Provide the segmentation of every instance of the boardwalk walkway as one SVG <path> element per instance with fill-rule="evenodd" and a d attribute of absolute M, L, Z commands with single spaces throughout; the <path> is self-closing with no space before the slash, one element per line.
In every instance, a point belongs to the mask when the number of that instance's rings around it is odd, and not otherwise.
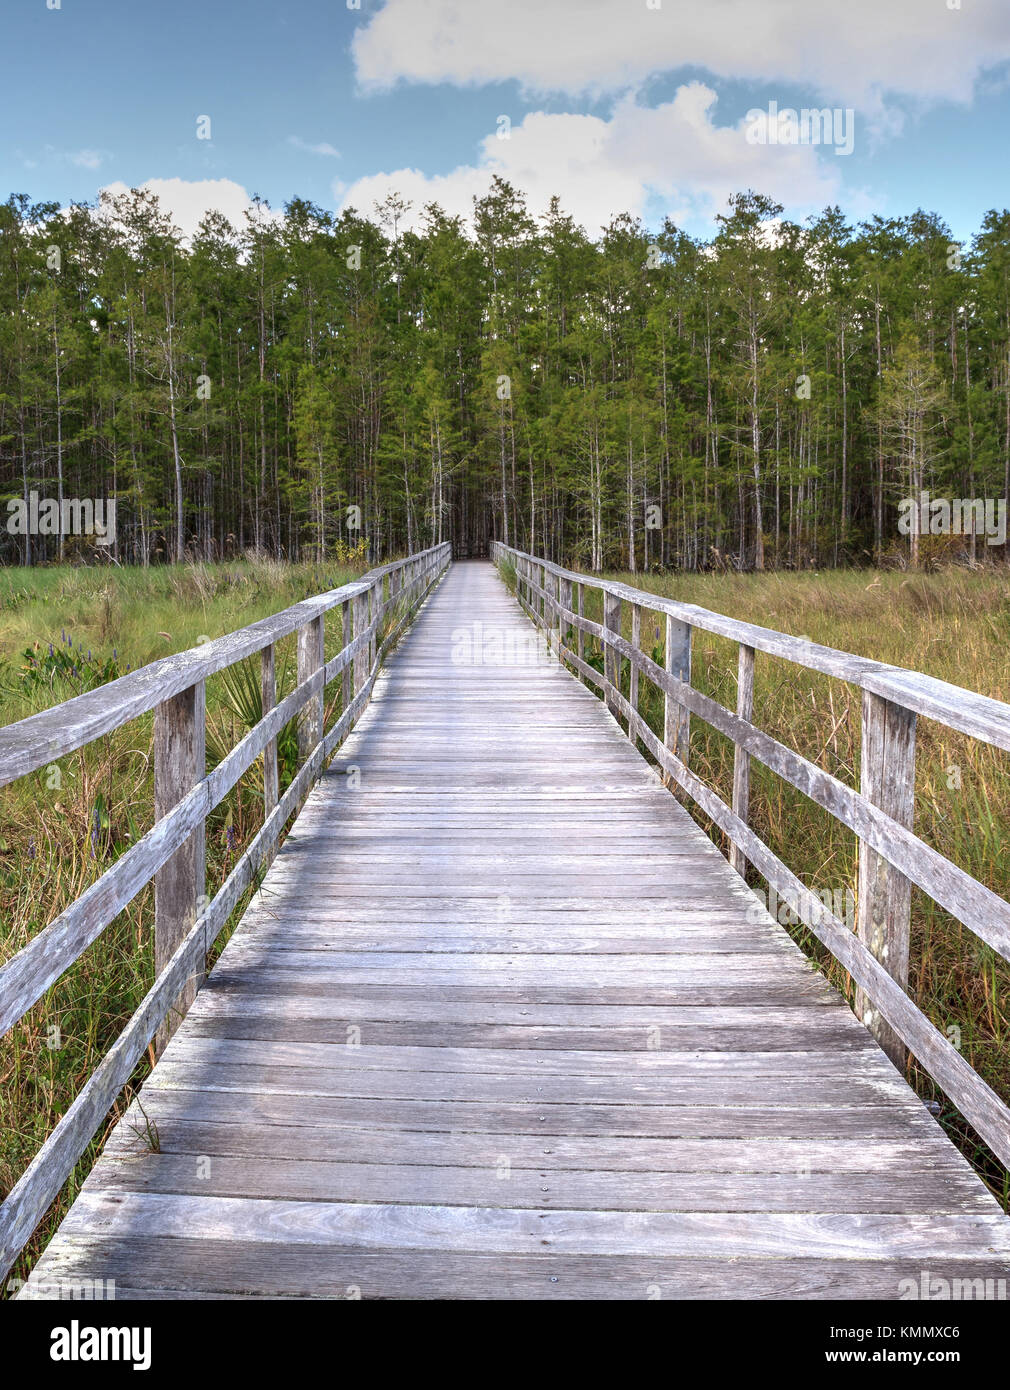
<path fill-rule="evenodd" d="M 928 1279 L 1010 1278 L 1010 1223 L 869 1034 L 771 919 L 676 800 L 656 783 L 600 702 L 556 663 L 493 665 L 501 650 L 521 650 L 534 631 L 488 563 L 455 563 L 387 664 L 361 722 L 310 799 L 243 922 L 36 1268 L 32 1281 L 110 1278 L 124 1297 L 897 1297 Z"/>

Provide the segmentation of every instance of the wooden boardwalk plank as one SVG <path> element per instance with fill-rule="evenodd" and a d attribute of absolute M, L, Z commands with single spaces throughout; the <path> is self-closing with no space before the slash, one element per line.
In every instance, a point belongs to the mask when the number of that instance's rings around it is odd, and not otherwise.
<path fill-rule="evenodd" d="M 651 1298 L 898 1298 L 904 1280 L 1010 1278 L 1010 1222 L 862 1026 L 621 735 L 603 705 L 550 658 L 489 564 L 454 564 L 388 662 L 360 722 L 309 799 L 256 898 L 147 1084 L 118 1126 L 22 1295 L 57 1296 L 61 1279 L 114 1278 L 120 1298 Z M 494 665 L 495 644 L 533 656 L 528 664 Z"/>
<path fill-rule="evenodd" d="M 73 1280 L 81 1269 L 91 1270 L 95 1279 L 116 1279 L 116 1300 L 159 1298 L 426 1299 L 702 1299 L 893 1298 L 904 1288 L 919 1291 L 924 1273 L 921 1259 L 752 1258 L 728 1264 L 724 1259 L 569 1254 L 562 1262 L 550 1251 L 521 1255 L 450 1250 L 371 1251 L 333 1246 L 178 1237 L 65 1238 L 48 1258 L 48 1275 L 57 1293 L 60 1279 Z M 991 1257 L 980 1260 L 930 1259 L 928 1277 L 956 1280 L 993 1279 Z"/>

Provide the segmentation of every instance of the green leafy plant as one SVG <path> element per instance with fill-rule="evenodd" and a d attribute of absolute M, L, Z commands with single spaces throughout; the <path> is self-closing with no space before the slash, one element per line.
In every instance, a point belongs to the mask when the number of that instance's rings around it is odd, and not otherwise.
<path fill-rule="evenodd" d="M 8 692 L 21 694 L 40 690 L 59 693 L 60 698 L 66 698 L 65 686 L 75 694 L 96 688 L 122 675 L 116 653 L 111 657 L 102 658 L 80 644 L 75 645 L 71 637 L 62 633 L 60 645 L 35 643 L 22 651 L 20 665 L 13 667 L 7 662 L 0 680 Z"/>
<path fill-rule="evenodd" d="M 250 659 L 226 668 L 219 677 L 221 699 L 217 711 L 207 719 L 206 748 L 208 770 L 212 770 L 226 757 L 240 737 L 254 728 L 263 717 L 262 693 L 258 660 Z M 278 768 L 281 791 L 289 785 L 297 772 L 298 760 L 297 726 L 292 719 L 279 732 L 277 738 Z M 276 671 L 276 702 L 280 703 L 295 687 L 294 671 L 290 658 L 285 657 Z"/>

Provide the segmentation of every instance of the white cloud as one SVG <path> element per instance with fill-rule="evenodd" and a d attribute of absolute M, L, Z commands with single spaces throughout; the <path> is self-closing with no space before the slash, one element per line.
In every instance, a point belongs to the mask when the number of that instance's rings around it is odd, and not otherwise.
<path fill-rule="evenodd" d="M 327 157 L 340 158 L 340 152 L 330 144 L 325 142 L 315 143 L 307 142 L 297 136 L 288 136 L 288 143 L 299 150 L 321 156 Z"/>
<path fill-rule="evenodd" d="M 96 171 L 109 156 L 109 151 L 87 148 L 79 150 L 62 150 L 48 143 L 44 148 L 44 153 L 48 158 L 68 162 L 78 167 Z M 28 167 L 37 167 L 33 160 Z"/>
<path fill-rule="evenodd" d="M 777 199 L 796 212 L 816 211 L 840 196 L 838 169 L 810 145 L 754 145 L 747 142 L 745 125 L 718 127 L 712 120 L 717 94 L 703 83 L 694 82 L 679 88 L 673 101 L 647 109 L 628 96 L 617 103 L 609 120 L 587 115 L 531 113 L 502 140 L 493 131 L 482 142 L 479 162 L 433 177 L 411 167 L 365 177 L 348 186 L 333 187 L 342 207 L 354 207 L 367 216 L 389 190 L 397 191 L 413 203 L 411 218 L 417 222 L 424 204 L 435 200 L 450 214 L 470 216 L 473 196 L 485 194 L 493 174 L 499 174 L 526 194 L 532 212 L 544 212 L 553 193 L 561 198 L 562 206 L 593 235 L 617 213 L 646 214 L 651 200 L 661 199 L 665 210 L 676 222 L 722 209 L 729 194 L 750 187 Z"/>
<path fill-rule="evenodd" d="M 659 8 L 649 8 L 644 0 L 420 0 L 387 0 L 380 11 L 357 31 L 351 45 L 361 86 L 383 90 L 399 81 L 475 85 L 516 79 L 533 91 L 622 91 L 656 74 L 693 64 L 721 77 L 767 82 L 779 80 L 810 87 L 836 99 L 868 108 L 877 106 L 883 93 L 967 101 L 980 74 L 1010 58 L 1010 9 L 1005 0 L 972 0 L 953 10 L 942 0 L 689 0 L 659 0 Z"/>
<path fill-rule="evenodd" d="M 252 207 L 252 200 L 244 187 L 230 179 L 202 180 L 190 181 L 179 178 L 159 179 L 153 177 L 139 186 L 154 193 L 158 198 L 163 211 L 171 215 L 173 221 L 188 241 L 195 233 L 202 218 L 210 210 L 220 211 L 235 227 L 242 228 L 244 212 Z M 129 193 L 129 187 L 119 180 L 104 186 L 102 190 L 114 196 Z"/>

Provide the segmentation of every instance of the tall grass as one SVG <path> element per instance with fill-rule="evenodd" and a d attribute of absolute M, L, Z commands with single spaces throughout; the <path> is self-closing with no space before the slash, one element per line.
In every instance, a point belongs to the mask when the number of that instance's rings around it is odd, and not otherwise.
<path fill-rule="evenodd" d="M 361 572 L 362 565 L 286 565 L 256 559 L 220 565 L 192 565 L 151 569 L 0 569 L 0 724 L 11 723 L 154 660 L 259 620 L 313 594 L 347 583 Z M 10 958 L 105 871 L 153 823 L 152 715 L 147 715 L 43 770 L 0 790 L 0 962 Z M 115 1039 L 153 981 L 153 888 L 147 887 L 0 1043 L 0 1197 L 5 1196 Z M 260 759 L 207 821 L 207 893 L 215 893 L 262 822 L 262 765 Z M 207 683 L 208 767 L 214 766 L 261 716 L 259 661 L 254 659 L 218 674 Z M 99 1135 L 11 1274 L 24 1277 L 79 1189 L 104 1137 Z M 296 771 L 297 747 L 293 723 L 278 736 L 282 791 Z M 278 699 L 295 683 L 293 636 L 277 646 Z M 339 609 L 326 617 L 326 656 L 341 649 Z M 117 1109 L 118 1114 L 149 1067 L 147 1061 L 137 1070 Z M 339 700 L 339 680 L 331 689 L 328 718 Z"/>
<path fill-rule="evenodd" d="M 949 569 L 938 573 L 912 575 L 879 571 L 719 576 L 615 574 L 608 578 L 855 654 L 923 672 L 1003 701 L 1010 701 L 1010 571 Z M 915 831 L 922 839 L 1006 900 L 1010 895 L 1010 755 L 920 717 L 917 732 Z M 1005 1099 L 1010 1099 L 1010 965 L 922 893 L 913 889 L 910 994 L 935 1025 L 955 1042 L 971 1065 Z M 844 782 L 858 788 L 862 692 L 850 685 L 758 652 L 755 672 L 754 723 Z M 856 894 L 857 837 L 799 792 L 752 759 L 750 821 L 758 834 L 808 887 L 819 893 Z M 913 1059 L 907 1076 L 925 1100 L 940 1105 L 939 1119 L 1006 1207 L 1010 1191 L 1008 1174 Z M 736 702 L 737 643 L 694 629 L 691 683 L 732 710 Z M 732 795 L 733 744 L 694 716 L 691 735 L 691 766 L 728 801 Z M 850 1001 L 854 992 L 847 975 L 806 928 L 783 915 L 784 924 Z M 663 616 L 645 608 L 642 619 L 642 647 L 661 655 L 665 632 Z M 662 697 L 649 682 L 641 682 L 640 709 L 654 731 L 662 733 Z M 585 616 L 602 621 L 601 595 L 585 588 Z M 696 809 L 692 813 L 727 851 L 721 832 Z M 631 638 L 631 609 L 623 605 L 624 636 Z M 750 882 L 765 892 L 768 886 L 751 871 Z M 629 691 L 628 666 L 624 662 L 623 691 Z"/>

